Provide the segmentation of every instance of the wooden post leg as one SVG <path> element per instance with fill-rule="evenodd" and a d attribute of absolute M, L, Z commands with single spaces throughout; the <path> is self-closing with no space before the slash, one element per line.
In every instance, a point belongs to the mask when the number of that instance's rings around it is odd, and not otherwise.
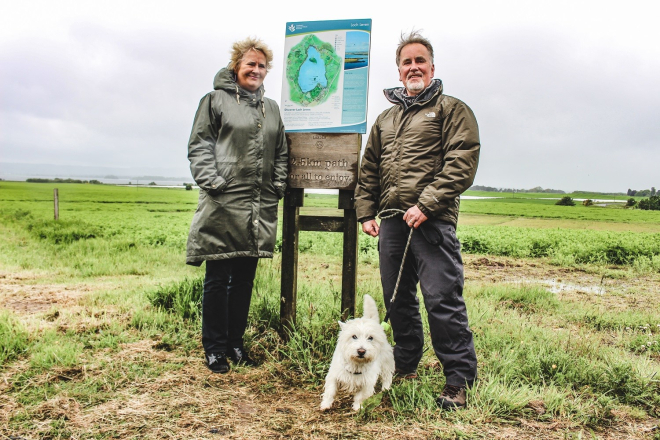
<path fill-rule="evenodd" d="M 288 338 L 288 330 L 291 330 L 295 324 L 296 316 L 297 280 L 298 258 L 299 224 L 299 208 L 302 204 L 304 192 L 304 189 L 289 189 L 284 199 L 282 233 L 281 289 L 280 320 L 280 334 L 284 339 Z"/>
<path fill-rule="evenodd" d="M 339 208 L 344 210 L 343 251 L 342 289 L 341 312 L 343 321 L 355 316 L 355 309 L 357 285 L 357 264 L 358 242 L 358 230 L 357 217 L 353 202 L 353 191 L 340 190 L 339 199 Z"/>

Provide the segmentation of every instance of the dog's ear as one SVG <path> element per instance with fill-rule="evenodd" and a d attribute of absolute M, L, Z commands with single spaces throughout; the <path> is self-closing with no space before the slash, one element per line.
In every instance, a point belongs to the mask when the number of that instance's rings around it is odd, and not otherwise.
<path fill-rule="evenodd" d="M 339 324 L 341 330 L 343 330 L 346 324 L 344 322 L 338 321 L 338 325 Z"/>
<path fill-rule="evenodd" d="M 373 298 L 369 295 L 365 294 L 363 298 L 363 317 L 369 319 L 373 320 L 377 322 L 380 322 L 379 314 L 377 306 Z"/>

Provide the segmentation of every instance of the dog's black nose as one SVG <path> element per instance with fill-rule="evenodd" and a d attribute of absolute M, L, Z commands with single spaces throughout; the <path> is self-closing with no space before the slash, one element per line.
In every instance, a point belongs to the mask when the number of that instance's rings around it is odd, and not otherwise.
<path fill-rule="evenodd" d="M 358 355 L 360 358 L 364 357 L 365 353 L 366 355 L 366 350 L 362 348 L 361 348 L 357 350 Z"/>

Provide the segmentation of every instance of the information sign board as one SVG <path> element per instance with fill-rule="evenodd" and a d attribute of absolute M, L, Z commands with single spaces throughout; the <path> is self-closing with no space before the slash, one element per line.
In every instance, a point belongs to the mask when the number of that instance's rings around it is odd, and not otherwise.
<path fill-rule="evenodd" d="M 366 133 L 366 125 L 371 27 L 371 18 L 351 20 L 313 21 L 307 22 L 289 22 L 286 26 L 285 51 L 281 107 L 282 118 L 287 132 Z"/>

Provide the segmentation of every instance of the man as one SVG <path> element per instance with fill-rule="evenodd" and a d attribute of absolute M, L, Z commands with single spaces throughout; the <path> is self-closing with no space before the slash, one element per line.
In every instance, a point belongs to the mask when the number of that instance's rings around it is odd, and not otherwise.
<path fill-rule="evenodd" d="M 472 185 L 477 169 L 480 146 L 477 122 L 471 109 L 459 99 L 442 94 L 442 81 L 434 78 L 433 48 L 429 41 L 416 31 L 402 37 L 396 52 L 399 79 L 405 87 L 384 90 L 385 96 L 394 106 L 380 114 L 371 130 L 362 162 L 358 184 L 355 193 L 357 214 L 364 232 L 379 239 L 380 270 L 385 302 L 389 308 L 395 345 L 396 375 L 401 378 L 414 378 L 423 353 L 424 339 L 416 285 L 420 283 L 428 318 L 433 348 L 444 369 L 446 385 L 437 402 L 440 407 L 452 410 L 466 405 L 466 387 L 471 387 L 477 377 L 477 361 L 466 309 L 462 295 L 464 282 L 460 245 L 455 234 L 461 194 Z M 411 228 L 412 234 L 395 301 L 390 305 Z M 375 220 L 377 214 L 386 210 L 398 210 L 399 214 L 382 219 L 380 225 Z"/>

